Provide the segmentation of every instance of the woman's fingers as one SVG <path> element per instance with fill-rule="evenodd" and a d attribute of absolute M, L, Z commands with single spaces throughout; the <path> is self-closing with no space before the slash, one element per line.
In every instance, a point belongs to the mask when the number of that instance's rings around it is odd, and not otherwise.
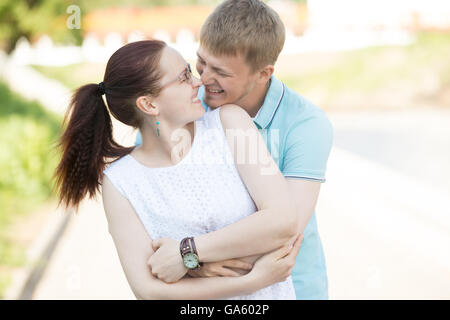
<path fill-rule="evenodd" d="M 293 256 L 295 258 L 299 252 L 300 247 L 303 240 L 303 234 L 300 234 L 292 245 L 287 244 L 280 248 L 279 251 L 278 260 L 281 259 L 288 257 L 292 257 Z"/>
<path fill-rule="evenodd" d="M 285 245 L 275 251 L 276 255 L 276 260 L 278 260 L 282 259 L 288 255 L 291 251 L 291 246 L 289 245 Z"/>
<path fill-rule="evenodd" d="M 235 268 L 247 270 L 251 270 L 253 266 L 249 263 L 238 259 L 231 259 L 223 261 L 222 265 L 225 267 Z"/>
<path fill-rule="evenodd" d="M 290 257 L 294 257 L 294 260 L 297 255 L 298 255 L 303 239 L 303 234 L 300 234 L 297 238 L 293 245 L 293 246 L 289 254 L 287 255 Z"/>

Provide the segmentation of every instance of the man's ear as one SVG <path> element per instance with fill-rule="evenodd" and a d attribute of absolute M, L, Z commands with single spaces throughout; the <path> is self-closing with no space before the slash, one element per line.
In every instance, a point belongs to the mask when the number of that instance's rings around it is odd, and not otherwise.
<path fill-rule="evenodd" d="M 259 73 L 258 82 L 265 83 L 267 83 L 273 74 L 274 72 L 274 66 L 272 65 L 267 65 L 259 71 Z"/>
<path fill-rule="evenodd" d="M 153 99 L 152 99 L 148 96 L 141 96 L 136 99 L 136 106 L 143 112 L 149 115 L 154 116 L 158 116 L 159 114 L 159 107 L 155 106 L 153 103 Z"/>

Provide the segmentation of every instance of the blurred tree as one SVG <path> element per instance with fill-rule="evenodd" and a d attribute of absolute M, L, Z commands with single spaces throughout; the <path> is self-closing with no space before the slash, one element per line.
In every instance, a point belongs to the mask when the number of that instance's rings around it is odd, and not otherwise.
<path fill-rule="evenodd" d="M 87 0 L 80 0 L 83 6 L 87 11 L 91 11 L 95 9 L 99 9 L 115 7 L 139 7 L 143 8 L 147 7 L 162 6 L 188 5 L 215 5 L 219 4 L 223 0 L 99 0 L 95 1 Z"/>
<path fill-rule="evenodd" d="M 18 39 L 23 36 L 30 40 L 32 40 L 40 35 L 47 34 L 56 42 L 65 43 L 73 43 L 80 44 L 82 39 L 82 29 L 69 29 L 66 25 L 66 21 L 70 15 L 67 11 L 67 8 L 72 5 L 76 5 L 80 7 L 82 15 L 95 9 L 117 7 L 146 7 L 159 6 L 182 5 L 217 5 L 221 0 L 98 0 L 96 1 L 86 0 L 0 0 L 0 48 L 4 49 L 8 53 L 12 51 Z"/>
<path fill-rule="evenodd" d="M 8 52 L 12 51 L 18 39 L 23 36 L 30 40 L 42 34 L 48 34 L 54 41 L 66 43 L 70 42 L 81 43 L 81 29 L 69 29 L 66 25 L 66 19 L 70 16 L 66 11 L 69 6 L 77 3 L 77 1 L 63 0 L 2 0 L 0 3 L 0 43 L 4 50 Z"/>

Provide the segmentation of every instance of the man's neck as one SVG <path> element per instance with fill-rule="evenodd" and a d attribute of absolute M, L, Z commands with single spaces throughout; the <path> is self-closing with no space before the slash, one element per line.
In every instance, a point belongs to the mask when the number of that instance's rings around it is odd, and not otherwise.
<path fill-rule="evenodd" d="M 253 88 L 252 92 L 250 93 L 244 98 L 240 101 L 235 103 L 240 106 L 247 111 L 250 117 L 254 118 L 262 106 L 270 86 L 271 81 L 269 80 L 266 84 L 258 87 Z"/>

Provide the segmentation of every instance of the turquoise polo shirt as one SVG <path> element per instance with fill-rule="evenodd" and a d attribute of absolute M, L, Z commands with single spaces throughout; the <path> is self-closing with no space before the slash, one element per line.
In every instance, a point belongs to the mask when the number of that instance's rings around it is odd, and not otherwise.
<path fill-rule="evenodd" d="M 286 86 L 272 75 L 270 86 L 266 95 L 263 105 L 254 119 L 255 124 L 266 142 L 268 149 L 283 175 L 289 179 L 303 179 L 325 183 L 326 165 L 332 145 L 333 137 L 333 128 L 325 113 L 309 101 Z M 291 273 L 296 293 L 297 300 L 312 299 L 328 299 L 328 282 L 324 252 L 318 230 L 315 210 L 304 231 L 304 239 L 294 267 Z M 206 111 L 210 109 L 203 101 L 204 87 L 201 87 L 198 95 Z M 140 144 L 140 134 L 135 144 Z"/>

